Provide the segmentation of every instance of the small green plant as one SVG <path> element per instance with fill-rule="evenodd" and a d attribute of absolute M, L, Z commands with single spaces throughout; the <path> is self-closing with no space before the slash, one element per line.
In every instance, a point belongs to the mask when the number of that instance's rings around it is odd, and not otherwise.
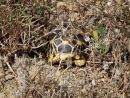
<path fill-rule="evenodd" d="M 100 36 L 105 37 L 108 33 L 107 31 L 106 33 L 105 27 L 103 25 L 99 25 L 98 27 L 98 31 L 100 35 Z"/>
<path fill-rule="evenodd" d="M 101 39 L 100 41 L 101 37 L 106 37 L 108 33 L 105 29 L 106 28 L 102 25 L 101 25 L 99 26 L 98 26 L 97 30 L 94 30 L 92 34 L 93 36 L 94 41 L 99 45 L 101 55 L 102 54 L 106 54 L 109 50 L 110 47 L 102 42 L 101 43 Z"/>
<path fill-rule="evenodd" d="M 105 54 L 109 51 L 109 46 L 108 46 L 104 44 L 100 43 L 100 53 Z"/>
<path fill-rule="evenodd" d="M 93 34 L 94 41 L 98 43 L 99 41 L 99 35 L 97 30 L 93 31 L 92 35 Z"/>

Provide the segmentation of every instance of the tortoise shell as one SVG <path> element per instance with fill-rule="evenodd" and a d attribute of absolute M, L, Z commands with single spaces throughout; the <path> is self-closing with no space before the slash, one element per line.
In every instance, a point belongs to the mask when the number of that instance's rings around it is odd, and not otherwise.
<path fill-rule="evenodd" d="M 86 42 L 84 38 L 84 34 L 78 31 L 74 31 L 66 30 L 65 32 L 61 31 L 63 30 L 57 29 L 55 30 L 48 35 L 46 39 L 48 42 L 48 48 L 47 48 L 49 51 L 47 56 L 48 58 L 48 62 L 53 64 L 57 62 L 64 61 L 68 59 L 69 59 L 73 61 L 75 65 L 80 66 L 86 65 L 85 64 L 85 56 L 84 56 L 82 51 L 88 46 L 88 42 Z"/>

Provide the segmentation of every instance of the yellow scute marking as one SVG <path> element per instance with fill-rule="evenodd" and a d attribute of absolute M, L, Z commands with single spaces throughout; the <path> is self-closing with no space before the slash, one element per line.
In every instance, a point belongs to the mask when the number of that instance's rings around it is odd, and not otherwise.
<path fill-rule="evenodd" d="M 63 39 L 62 44 L 66 45 L 70 43 L 66 40 L 64 40 Z"/>
<path fill-rule="evenodd" d="M 82 42 L 78 40 L 77 41 L 77 45 L 82 45 Z"/>
<path fill-rule="evenodd" d="M 81 56 L 77 55 L 76 54 L 75 59 L 80 59 L 80 57 Z"/>
<path fill-rule="evenodd" d="M 54 40 L 52 40 L 51 39 L 50 44 L 54 44 Z"/>
<path fill-rule="evenodd" d="M 51 54 L 49 56 L 49 60 L 47 61 L 54 63 L 58 62 L 60 59 L 60 57 L 58 53 L 54 56 L 55 55 Z"/>
<path fill-rule="evenodd" d="M 53 55 L 51 54 L 50 53 L 48 62 L 52 62 L 53 58 Z"/>
<path fill-rule="evenodd" d="M 80 66 L 86 65 L 84 64 L 86 63 L 85 60 L 74 60 L 75 65 Z"/>
<path fill-rule="evenodd" d="M 58 53 L 57 53 L 55 57 L 53 58 L 53 62 L 56 62 L 60 60 L 60 57 Z"/>
<path fill-rule="evenodd" d="M 73 56 L 73 54 L 71 53 L 63 53 L 60 55 L 60 59 L 63 60 L 67 59 L 68 58 L 72 58 Z"/>

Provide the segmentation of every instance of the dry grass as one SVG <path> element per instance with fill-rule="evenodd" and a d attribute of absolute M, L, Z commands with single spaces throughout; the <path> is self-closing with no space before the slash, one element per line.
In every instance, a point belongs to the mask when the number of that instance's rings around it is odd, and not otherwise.
<path fill-rule="evenodd" d="M 1 0 L 0 3 L 0 62 L 0 98 L 129 98 L 130 96 L 130 0 L 88 0 L 40 0 Z M 90 44 L 89 49 L 91 52 L 87 61 L 87 65 L 84 67 L 73 67 L 66 70 L 62 69 L 57 71 L 57 67 L 52 66 L 48 65 L 45 57 L 43 49 L 37 50 L 36 48 L 44 45 L 45 41 L 44 36 L 51 30 L 63 22 L 69 22 L 72 26 L 73 29 L 77 29 L 82 31 L 86 36 L 91 34 L 92 38 L 92 42 Z"/>

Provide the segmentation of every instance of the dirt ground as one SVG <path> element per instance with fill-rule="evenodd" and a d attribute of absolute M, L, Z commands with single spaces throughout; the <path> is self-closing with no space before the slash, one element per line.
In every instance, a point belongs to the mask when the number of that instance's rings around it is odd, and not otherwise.
<path fill-rule="evenodd" d="M 130 98 L 130 0 L 0 0 L 0 98 Z M 82 67 L 73 66 L 67 69 L 65 68 L 58 70 L 57 66 L 53 65 L 52 66 L 47 62 L 47 58 L 45 54 L 45 48 L 38 49 L 35 47 L 39 47 L 47 42 L 43 37 L 50 31 L 63 22 L 67 22 L 72 24 L 71 28 L 80 30 L 87 36 L 91 36 L 91 41 L 88 48 L 91 52 L 88 54 L 88 58 L 86 60 L 86 65 Z"/>

